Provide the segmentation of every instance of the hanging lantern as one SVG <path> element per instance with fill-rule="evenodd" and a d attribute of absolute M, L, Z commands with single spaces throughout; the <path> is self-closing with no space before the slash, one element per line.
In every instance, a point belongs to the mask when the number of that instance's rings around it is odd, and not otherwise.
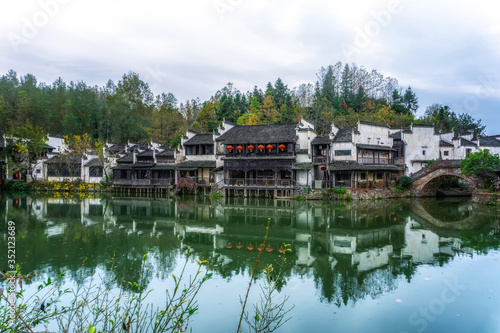
<path fill-rule="evenodd" d="M 280 146 L 279 144 L 279 149 L 281 149 L 281 151 L 285 151 L 283 150 L 287 147 L 283 144 L 281 144 Z"/>
<path fill-rule="evenodd" d="M 230 249 L 234 246 L 233 245 L 231 241 L 229 241 L 227 245 L 227 248 Z"/>
<path fill-rule="evenodd" d="M 243 149 L 243 148 L 240 144 L 238 147 L 237 145 L 237 149 L 240 153 Z"/>
<path fill-rule="evenodd" d="M 227 150 L 231 152 L 234 148 L 232 145 L 228 145 L 230 146 L 227 146 Z"/>
<path fill-rule="evenodd" d="M 265 147 L 264 145 L 260 145 L 259 144 L 258 149 L 262 152 Z"/>
<path fill-rule="evenodd" d="M 273 145 L 269 144 L 269 146 L 268 144 L 266 148 L 269 150 L 270 153 L 271 151 L 274 147 Z"/>
<path fill-rule="evenodd" d="M 322 166 L 321 169 L 322 171 L 326 171 L 327 168 L 324 166 Z"/>
<path fill-rule="evenodd" d="M 250 151 L 251 153 L 255 147 L 253 145 L 249 145 L 248 148 Z"/>

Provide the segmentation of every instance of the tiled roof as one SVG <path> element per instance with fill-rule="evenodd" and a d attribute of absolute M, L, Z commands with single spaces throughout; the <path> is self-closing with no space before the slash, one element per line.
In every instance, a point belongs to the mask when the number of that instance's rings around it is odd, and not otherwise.
<path fill-rule="evenodd" d="M 497 147 L 500 146 L 500 140 L 499 140 L 494 137 L 480 137 L 479 140 L 479 146 L 493 147 Z"/>
<path fill-rule="evenodd" d="M 455 146 L 451 143 L 447 142 L 443 140 L 440 140 L 439 146 L 442 147 L 453 147 Z"/>
<path fill-rule="evenodd" d="M 316 136 L 311 142 L 311 144 L 331 144 L 332 140 L 328 137 L 330 136 Z"/>
<path fill-rule="evenodd" d="M 334 171 L 400 171 L 403 170 L 395 165 L 369 165 L 365 164 L 361 165 L 355 161 L 335 161 L 329 164 L 328 169 Z"/>
<path fill-rule="evenodd" d="M 90 160 L 83 166 L 90 167 L 102 166 L 102 163 L 100 162 L 98 158 L 94 158 Z"/>
<path fill-rule="evenodd" d="M 132 163 L 133 161 L 133 153 L 127 153 L 126 155 L 118 159 L 117 158 L 117 163 Z"/>
<path fill-rule="evenodd" d="M 471 146 L 475 147 L 478 146 L 474 143 L 466 139 L 462 138 L 460 138 L 461 140 L 460 145 L 463 146 Z"/>
<path fill-rule="evenodd" d="M 398 150 L 391 147 L 379 145 L 361 144 L 356 144 L 357 149 L 358 148 L 370 150 L 385 151 L 396 151 Z"/>
<path fill-rule="evenodd" d="M 172 149 L 166 149 L 161 152 L 157 153 L 156 156 L 165 157 L 173 157 L 174 155 L 174 150 Z"/>
<path fill-rule="evenodd" d="M 125 146 L 123 145 L 121 145 L 115 144 L 106 149 L 111 152 L 116 152 L 114 153 L 124 151 Z"/>
<path fill-rule="evenodd" d="M 136 156 L 148 157 L 152 157 L 153 155 L 153 151 L 152 149 L 148 149 L 144 151 L 136 154 Z"/>
<path fill-rule="evenodd" d="M 221 159 L 226 160 L 293 160 L 297 157 L 288 155 L 285 156 L 273 155 L 271 156 L 253 156 L 233 157 L 224 157 Z"/>
<path fill-rule="evenodd" d="M 173 163 L 168 163 L 162 164 L 164 163 L 159 163 L 157 164 L 156 164 L 150 169 L 155 170 L 174 170 L 175 168 L 175 164 Z"/>
<path fill-rule="evenodd" d="M 184 145 L 189 145 L 208 144 L 213 144 L 213 135 L 211 134 L 197 134 L 185 142 L 184 141 Z"/>
<path fill-rule="evenodd" d="M 391 137 L 396 140 L 401 140 L 401 137 L 402 131 L 399 131 L 391 134 L 389 134 L 389 137 Z"/>
<path fill-rule="evenodd" d="M 258 125 L 236 126 L 232 128 L 218 138 L 217 141 L 222 141 L 226 144 L 259 144 L 280 143 L 295 142 L 297 139 L 295 130 L 296 126 L 295 124 L 278 124 L 276 125 Z"/>
<path fill-rule="evenodd" d="M 64 163 L 77 164 L 81 163 L 81 158 L 80 156 L 72 155 L 57 155 L 53 157 L 44 162 L 44 163 L 49 164 L 55 164 Z"/>
<path fill-rule="evenodd" d="M 176 165 L 176 169 L 179 170 L 191 170 L 199 168 L 215 168 L 216 166 L 216 161 L 186 161 Z"/>
<path fill-rule="evenodd" d="M 348 128 L 344 129 L 340 129 L 333 140 L 333 142 L 352 142 L 352 128 Z"/>
<path fill-rule="evenodd" d="M 312 163 L 296 163 L 293 165 L 293 169 L 298 170 L 310 170 L 312 167 Z"/>

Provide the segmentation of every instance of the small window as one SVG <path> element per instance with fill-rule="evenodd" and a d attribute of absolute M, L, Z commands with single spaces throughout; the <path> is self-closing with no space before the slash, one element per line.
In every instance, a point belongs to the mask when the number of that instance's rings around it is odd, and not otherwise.
<path fill-rule="evenodd" d="M 41 173 L 41 169 L 36 169 L 36 173 L 39 174 Z"/>
<path fill-rule="evenodd" d="M 449 151 L 444 151 L 444 156 L 449 156 Z"/>
<path fill-rule="evenodd" d="M 335 155 L 338 156 L 350 156 L 351 154 L 351 150 L 335 150 Z"/>
<path fill-rule="evenodd" d="M 383 173 L 381 172 L 377 172 L 376 175 L 376 179 L 378 180 L 382 180 L 383 178 Z"/>
<path fill-rule="evenodd" d="M 367 176 L 367 173 L 365 172 L 361 172 L 360 175 L 360 179 L 362 180 L 366 180 Z"/>
<path fill-rule="evenodd" d="M 422 152 L 423 157 L 424 156 L 426 155 L 426 151 L 424 149 Z"/>

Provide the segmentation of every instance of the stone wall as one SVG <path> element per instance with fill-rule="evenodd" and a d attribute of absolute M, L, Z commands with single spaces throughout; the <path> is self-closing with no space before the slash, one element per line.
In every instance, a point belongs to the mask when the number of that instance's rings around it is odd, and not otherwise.
<path fill-rule="evenodd" d="M 483 190 L 475 190 L 474 192 L 473 190 L 472 199 L 471 197 L 472 202 L 477 203 L 493 205 L 500 205 L 500 193 L 495 193 L 487 192 Z"/>

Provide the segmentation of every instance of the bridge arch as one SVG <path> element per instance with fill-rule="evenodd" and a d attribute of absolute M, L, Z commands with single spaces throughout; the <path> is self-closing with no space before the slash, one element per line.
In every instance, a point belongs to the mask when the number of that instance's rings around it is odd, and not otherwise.
<path fill-rule="evenodd" d="M 461 173 L 459 161 L 438 161 L 423 169 L 412 176 L 413 183 L 412 184 L 412 193 L 417 196 L 423 195 L 427 186 L 433 181 L 441 177 L 449 176 L 461 179 L 471 185 L 475 190 L 482 184 L 482 180 L 476 176 L 468 176 Z"/>

